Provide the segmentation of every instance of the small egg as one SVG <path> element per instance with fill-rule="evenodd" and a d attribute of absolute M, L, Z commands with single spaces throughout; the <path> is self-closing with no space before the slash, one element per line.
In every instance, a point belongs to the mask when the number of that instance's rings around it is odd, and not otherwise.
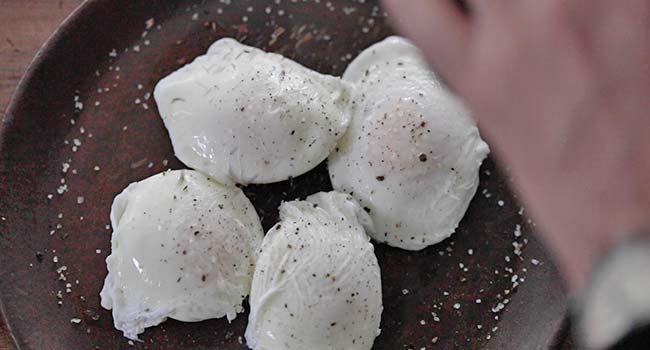
<path fill-rule="evenodd" d="M 114 229 L 111 241 L 111 253 L 106 260 L 108 272 L 101 294 L 101 306 L 112 311 L 115 328 L 123 332 L 125 337 L 136 341 L 145 328 L 157 325 L 169 318 L 189 322 L 225 317 L 230 321 L 243 311 L 242 301 L 249 293 L 258 250 L 263 238 L 263 231 L 255 209 L 239 188 L 222 186 L 198 172 L 187 170 L 180 170 L 161 173 L 130 185 L 114 199 L 111 211 L 111 225 Z"/>
<path fill-rule="evenodd" d="M 363 228 L 372 226 L 370 219 L 360 206 L 350 197 L 340 193 L 330 192 L 312 195 L 304 201 L 285 202 L 280 206 L 280 222 L 269 230 L 263 242 L 255 273 L 249 302 L 251 307 L 248 326 L 245 334 L 248 346 L 254 350 L 321 349 L 370 350 L 379 331 L 382 309 L 382 295 L 380 271 L 373 247 Z"/>
<path fill-rule="evenodd" d="M 170 136 L 177 157 L 188 166 L 207 174 L 224 184 L 273 183 L 303 174 L 325 160 L 345 131 L 350 121 L 349 85 L 338 78 L 320 74 L 284 57 L 241 44 L 229 37 L 215 42 L 204 55 L 166 77 L 157 84 L 154 94 L 161 116 Z"/>
<path fill-rule="evenodd" d="M 390 37 L 363 51 L 349 66 L 342 78 L 353 85 L 355 92 L 350 128 L 328 160 L 330 177 L 335 190 L 351 194 L 368 211 L 374 222 L 374 229 L 367 232 L 377 241 L 408 250 L 419 250 L 448 238 L 456 229 L 477 189 L 479 178 L 479 167 L 489 152 L 488 146 L 481 138 L 475 122 L 459 100 L 447 90 L 428 67 L 420 51 L 407 40 L 399 37 Z"/>

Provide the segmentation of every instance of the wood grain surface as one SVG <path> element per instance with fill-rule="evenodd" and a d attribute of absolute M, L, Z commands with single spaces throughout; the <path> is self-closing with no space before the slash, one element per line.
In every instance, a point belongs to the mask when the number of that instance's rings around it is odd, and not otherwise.
<path fill-rule="evenodd" d="M 0 0 L 0 52 L 0 119 L 4 118 L 9 102 L 17 84 L 38 50 L 49 36 L 58 26 L 83 0 Z M 14 348 L 5 325 L 0 316 L 0 350 L 13 350 Z"/>
<path fill-rule="evenodd" d="M 63 20 L 83 1 L 79 0 L 0 0 L 0 51 L 0 118 L 4 117 L 7 106 L 18 82 L 32 59 L 44 42 Z"/>

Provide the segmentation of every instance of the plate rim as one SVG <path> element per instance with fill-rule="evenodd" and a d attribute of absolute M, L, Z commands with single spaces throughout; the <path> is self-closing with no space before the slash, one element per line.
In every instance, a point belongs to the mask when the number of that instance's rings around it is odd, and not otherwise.
<path fill-rule="evenodd" d="M 6 141 L 5 136 L 11 128 L 16 117 L 15 115 L 19 105 L 23 103 L 25 92 L 32 82 L 36 78 L 37 68 L 47 63 L 50 58 L 48 52 L 52 51 L 59 43 L 66 39 L 67 33 L 77 25 L 78 20 L 92 10 L 92 6 L 102 0 L 83 0 L 71 13 L 67 15 L 43 43 L 37 51 L 25 70 L 11 96 L 3 117 L 0 121 L 0 155 L 3 151 L 4 145 Z M 13 349 L 20 350 L 21 346 L 14 333 L 11 323 L 6 314 L 3 298 L 0 295 L 0 320 L 6 329 L 8 338 Z"/>

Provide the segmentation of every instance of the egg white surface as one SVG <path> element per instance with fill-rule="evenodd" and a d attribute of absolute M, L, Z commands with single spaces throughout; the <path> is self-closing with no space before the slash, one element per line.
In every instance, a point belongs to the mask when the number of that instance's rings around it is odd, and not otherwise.
<path fill-rule="evenodd" d="M 241 44 L 233 39 L 225 38 L 217 41 L 210 47 L 207 53 L 161 80 L 155 88 L 154 96 L 178 158 L 190 167 L 208 174 L 224 184 L 273 183 L 300 175 L 310 170 L 325 160 L 347 128 L 350 118 L 348 85 L 337 78 L 315 72 L 279 55 Z"/>
<path fill-rule="evenodd" d="M 280 222 L 269 230 L 263 242 L 254 277 L 249 301 L 251 306 L 246 336 L 248 346 L 255 350 L 288 350 L 292 349 L 329 350 L 370 350 L 379 330 L 382 308 L 382 297 L 380 272 L 373 247 L 364 231 L 364 226 L 372 226 L 369 217 L 351 197 L 340 193 L 330 192 L 312 195 L 304 201 L 284 202 L 280 208 Z"/>
<path fill-rule="evenodd" d="M 127 338 L 136 340 L 145 328 L 159 324 L 169 317 L 182 321 L 191 322 L 226 316 L 230 322 L 242 310 L 242 301 L 249 294 L 257 253 L 263 238 L 263 231 L 255 209 L 240 189 L 222 186 L 196 171 L 179 170 L 161 173 L 130 185 L 114 199 L 111 211 L 112 235 L 112 253 L 106 260 L 108 271 L 104 286 L 100 294 L 102 307 L 112 310 L 115 328 L 122 331 Z"/>
<path fill-rule="evenodd" d="M 475 122 L 459 100 L 446 89 L 429 69 L 420 51 L 407 40 L 399 37 L 390 37 L 363 51 L 348 67 L 342 78 L 355 86 L 353 116 L 349 130 L 329 159 L 329 173 L 335 190 L 351 194 L 369 211 L 374 223 L 374 229 L 368 232 L 375 240 L 408 250 L 419 250 L 447 238 L 454 232 L 467 209 L 479 183 L 479 167 L 489 152 L 488 146 L 481 138 Z"/>

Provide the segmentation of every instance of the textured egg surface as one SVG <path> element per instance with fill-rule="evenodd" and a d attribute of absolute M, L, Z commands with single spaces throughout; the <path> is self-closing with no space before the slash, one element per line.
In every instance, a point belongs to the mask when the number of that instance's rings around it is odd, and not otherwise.
<path fill-rule="evenodd" d="M 161 173 L 130 185 L 114 199 L 111 212 L 113 232 L 111 241 L 112 251 L 106 260 L 108 271 L 104 286 L 100 294 L 102 307 L 112 310 L 115 327 L 131 339 L 136 339 L 145 328 L 159 324 L 169 317 L 177 320 L 191 322 L 226 316 L 230 321 L 243 311 L 242 302 L 249 292 L 258 250 L 263 238 L 263 231 L 255 209 L 239 188 L 226 187 L 195 171 L 179 170 Z"/>
<path fill-rule="evenodd" d="M 488 146 L 481 138 L 476 124 L 459 100 L 447 90 L 430 70 L 418 49 L 405 39 L 398 37 L 390 37 L 363 51 L 348 67 L 343 78 L 354 86 L 352 120 L 348 131 L 329 160 L 330 177 L 335 190 L 351 194 L 369 213 L 374 223 L 374 229 L 368 232 L 375 240 L 408 250 L 419 250 L 449 237 L 456 229 L 477 189 L 480 165 L 489 152 Z"/>
<path fill-rule="evenodd" d="M 284 57 L 241 44 L 234 39 L 226 38 L 215 42 L 204 55 L 166 77 L 157 84 L 154 94 L 160 113 L 171 138 L 176 156 L 188 166 L 207 174 L 224 184 L 273 183 L 303 174 L 325 160 L 347 128 L 350 118 L 348 85 L 338 78 L 320 74 Z"/>
<path fill-rule="evenodd" d="M 284 202 L 280 208 L 280 222 L 270 229 L 263 242 L 254 277 L 250 300 L 251 309 L 246 336 L 248 346 L 255 350 L 286 350 L 291 349 L 340 350 L 371 349 L 374 339 L 379 333 L 382 305 L 381 281 L 379 268 L 373 247 L 364 231 L 364 226 L 371 226 L 368 216 L 352 198 L 344 194 L 333 192 L 326 193 L 322 192 L 309 197 L 304 201 Z"/>

